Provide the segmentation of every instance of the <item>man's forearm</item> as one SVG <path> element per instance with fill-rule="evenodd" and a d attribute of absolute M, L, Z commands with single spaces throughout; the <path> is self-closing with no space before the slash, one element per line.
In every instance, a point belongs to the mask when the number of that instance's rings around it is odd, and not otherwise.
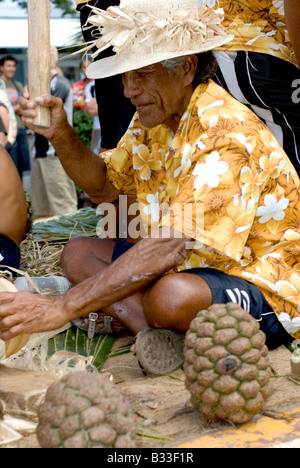
<path fill-rule="evenodd" d="M 188 239 L 183 237 L 181 238 L 171 238 L 157 239 L 147 238 L 139 242 L 110 265 L 99 273 L 80 283 L 62 296 L 65 302 L 66 321 L 71 320 L 82 315 L 87 315 L 91 312 L 98 310 L 115 303 L 139 291 L 143 291 L 156 279 L 171 269 L 181 264 L 187 256 L 186 243 Z"/>
<path fill-rule="evenodd" d="M 56 132 L 54 136 L 50 140 L 56 151 L 65 170 L 70 177 L 82 190 L 86 192 L 95 203 L 108 202 L 115 201 L 118 195 L 118 191 L 113 188 L 106 178 L 106 168 L 102 159 L 86 147 L 76 134 L 74 130 L 70 125 L 66 125 L 62 134 Z"/>
<path fill-rule="evenodd" d="M 56 151 L 65 170 L 72 180 L 89 195 L 95 203 L 110 202 L 117 200 L 119 192 L 109 181 L 106 176 L 106 168 L 102 159 L 87 148 L 79 138 L 70 124 L 67 119 L 62 100 L 51 95 L 45 95 L 37 97 L 35 102 L 29 100 L 28 92 L 25 89 L 24 95 L 17 99 L 20 105 L 22 118 L 25 125 L 50 141 Z M 49 128 L 38 128 L 34 126 L 34 120 L 36 116 L 36 105 L 50 108 L 51 114 L 51 124 Z"/>

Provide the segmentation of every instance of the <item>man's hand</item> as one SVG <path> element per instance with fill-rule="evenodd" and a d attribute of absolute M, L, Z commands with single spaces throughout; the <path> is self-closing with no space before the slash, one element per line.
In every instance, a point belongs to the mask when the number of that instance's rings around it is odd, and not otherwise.
<path fill-rule="evenodd" d="M 62 99 L 49 95 L 44 95 L 37 98 L 35 102 L 29 100 L 28 90 L 25 88 L 22 95 L 18 100 L 20 105 L 22 118 L 25 125 L 44 137 L 50 141 L 56 152 L 64 169 L 71 179 L 85 192 L 86 192 L 95 203 L 110 202 L 116 201 L 120 193 L 106 177 L 106 171 L 105 162 L 84 145 L 67 119 L 64 109 Z M 49 129 L 40 128 L 33 125 L 34 120 L 36 116 L 36 104 L 50 108 L 51 116 L 51 123 Z"/>
<path fill-rule="evenodd" d="M 0 294 L 0 339 L 6 341 L 13 338 L 18 335 L 23 334 L 28 334 L 44 332 L 59 329 L 69 321 L 66 315 L 65 302 L 61 296 L 43 296 L 26 292 L 5 292 Z"/>
<path fill-rule="evenodd" d="M 22 117 L 23 122 L 28 128 L 32 128 L 36 132 L 50 140 L 65 130 L 67 125 L 69 125 L 67 119 L 64 109 L 62 99 L 49 95 L 44 95 L 36 98 L 36 102 L 30 101 L 27 88 L 24 88 L 22 96 L 17 99 L 20 106 L 20 114 Z M 37 104 L 44 107 L 49 107 L 51 112 L 51 125 L 49 129 L 42 129 L 34 126 L 33 123 L 36 116 L 36 106 Z"/>

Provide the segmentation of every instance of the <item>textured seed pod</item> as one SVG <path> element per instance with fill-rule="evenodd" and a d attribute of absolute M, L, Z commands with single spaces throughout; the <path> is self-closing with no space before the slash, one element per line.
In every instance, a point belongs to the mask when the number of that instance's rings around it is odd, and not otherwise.
<path fill-rule="evenodd" d="M 200 311 L 195 319 L 191 323 L 185 339 L 184 355 L 185 359 L 184 366 L 186 388 L 190 391 L 192 405 L 209 419 L 223 419 L 238 424 L 248 422 L 256 414 L 262 411 L 265 400 L 269 395 L 268 385 L 271 373 L 268 357 L 268 350 L 265 344 L 265 336 L 252 316 L 235 303 L 213 305 L 206 310 Z"/>
<path fill-rule="evenodd" d="M 38 408 L 38 415 L 37 438 L 42 448 L 135 448 L 136 424 L 133 412 L 124 398 L 115 385 L 106 377 L 100 374 L 84 372 L 72 372 L 65 376 L 59 381 L 52 384 L 47 390 L 45 400 Z"/>

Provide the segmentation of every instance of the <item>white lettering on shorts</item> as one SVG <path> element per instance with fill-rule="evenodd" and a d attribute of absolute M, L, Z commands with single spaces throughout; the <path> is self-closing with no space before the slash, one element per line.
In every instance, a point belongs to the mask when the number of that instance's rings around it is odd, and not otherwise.
<path fill-rule="evenodd" d="M 229 289 L 226 289 L 226 292 L 233 303 L 236 303 L 249 313 L 250 313 L 250 298 L 247 292 L 243 290 L 239 290 L 238 288 L 234 288 L 233 290 Z"/>

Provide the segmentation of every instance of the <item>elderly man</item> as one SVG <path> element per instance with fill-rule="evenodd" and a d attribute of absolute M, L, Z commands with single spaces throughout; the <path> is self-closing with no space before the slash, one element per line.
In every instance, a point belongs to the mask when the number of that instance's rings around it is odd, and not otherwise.
<path fill-rule="evenodd" d="M 115 45 L 116 55 L 93 63 L 88 71 L 92 78 L 123 72 L 124 92 L 136 107 L 137 113 L 117 148 L 98 157 L 90 151 L 78 140 L 63 111 L 61 102 L 52 96 L 41 96 L 36 103 L 51 108 L 52 124 L 49 130 L 38 130 L 52 142 L 66 171 L 83 190 L 106 210 L 123 195 L 127 196 L 128 243 L 112 239 L 77 238 L 68 243 L 62 255 L 62 266 L 74 287 L 63 295 L 54 297 L 37 297 L 29 293 L 3 294 L 0 298 L 0 339 L 8 340 L 22 333 L 31 333 L 55 329 L 70 321 L 100 309 L 122 322 L 137 336 L 137 359 L 142 359 L 145 369 L 155 373 L 169 372 L 182 363 L 182 356 L 165 359 L 168 350 L 177 349 L 178 342 L 199 310 L 204 309 L 214 303 L 237 302 L 257 320 L 266 335 L 269 348 L 275 348 L 293 336 L 300 337 L 300 317 L 298 309 L 300 291 L 299 260 L 299 179 L 290 161 L 268 129 L 250 110 L 238 102 L 210 79 L 216 69 L 210 49 L 230 40 L 218 24 L 222 19 L 221 14 L 204 7 L 198 10 L 195 0 L 185 0 L 183 8 L 177 11 L 172 1 L 124 0 L 118 9 L 94 11 L 95 20 L 106 24 L 102 38 L 105 47 L 110 45 L 113 36 L 126 38 L 124 43 Z M 35 103 L 22 97 L 21 104 L 24 122 L 31 127 L 35 114 Z M 159 364 L 153 353 L 158 347 L 162 350 Z M 104 237 L 106 225 L 102 225 L 101 237 Z M 154 13 L 158 21 L 153 23 Z"/>

